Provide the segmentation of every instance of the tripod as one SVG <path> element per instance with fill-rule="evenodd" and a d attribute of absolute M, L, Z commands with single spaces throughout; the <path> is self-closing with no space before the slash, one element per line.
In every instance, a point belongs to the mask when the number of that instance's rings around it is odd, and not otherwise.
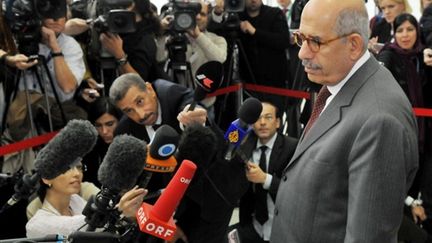
<path fill-rule="evenodd" d="M 6 117 L 9 111 L 11 101 L 15 99 L 18 93 L 20 87 L 20 82 L 23 82 L 25 97 L 28 119 L 30 126 L 30 132 L 32 136 L 37 135 L 37 127 L 35 123 L 34 116 L 32 108 L 32 98 L 30 93 L 29 80 L 29 76 L 32 76 L 36 78 L 37 84 L 40 88 L 41 94 L 44 98 L 46 107 L 49 129 L 49 131 L 53 131 L 54 129 L 50 107 L 50 101 L 48 95 L 46 91 L 49 84 L 54 96 L 55 100 L 60 110 L 60 114 L 64 125 L 66 125 L 66 117 L 59 97 L 56 91 L 54 81 L 49 71 L 45 57 L 41 55 L 34 56 L 38 59 L 38 64 L 34 66 L 27 71 L 22 70 L 17 72 L 15 76 L 15 86 L 11 96 L 12 98 L 8 100 L 3 119 L 3 121 L 6 121 Z M 45 82 L 46 79 L 48 79 L 49 83 Z"/>
<path fill-rule="evenodd" d="M 226 37 L 228 44 L 228 49 L 230 54 L 230 58 L 228 64 L 228 71 L 226 77 L 225 87 L 228 87 L 234 84 L 242 83 L 242 78 L 240 74 L 240 54 L 244 63 L 244 65 L 249 76 L 252 82 L 256 84 L 255 74 L 253 73 L 245 51 L 241 41 L 239 35 L 238 31 L 240 27 L 240 20 L 237 13 L 230 12 L 226 21 L 223 27 L 228 33 Z M 225 95 L 221 107 L 219 111 L 217 123 L 219 125 L 221 125 L 221 117 L 226 111 L 228 100 L 228 95 Z M 243 99 L 243 92 L 237 92 L 234 98 L 234 109 L 236 112 L 242 103 Z M 252 96 L 249 92 L 244 91 L 248 96 Z M 236 117 L 236 114 L 233 115 Z"/>
<path fill-rule="evenodd" d="M 195 89 L 195 84 L 193 81 L 193 77 L 191 68 L 191 64 L 186 59 L 187 39 L 184 33 L 175 32 L 171 41 L 167 45 L 168 50 L 169 54 L 169 60 L 167 66 L 167 71 L 168 75 L 172 78 L 174 82 L 190 88 Z"/>

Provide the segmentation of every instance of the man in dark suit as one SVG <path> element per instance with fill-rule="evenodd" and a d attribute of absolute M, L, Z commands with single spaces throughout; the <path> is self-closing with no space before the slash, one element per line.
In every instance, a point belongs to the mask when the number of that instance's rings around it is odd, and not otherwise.
<path fill-rule="evenodd" d="M 262 102 L 263 108 L 259 119 L 253 126 L 254 133 L 250 135 L 241 148 L 246 158 L 251 158 L 247 164 L 246 177 L 250 183 L 248 191 L 240 200 L 240 223 L 238 229 L 240 237 L 242 242 L 255 243 L 268 242 L 271 230 L 275 198 L 280 181 L 281 173 L 294 153 L 297 143 L 297 139 L 285 136 L 277 133 L 280 123 L 280 118 L 276 115 L 279 113 L 276 106 L 270 103 Z"/>
<path fill-rule="evenodd" d="M 191 90 L 177 84 L 163 80 L 157 80 L 152 83 L 145 82 L 138 74 L 132 73 L 128 73 L 120 76 L 115 80 L 110 88 L 110 97 L 118 108 L 126 115 L 120 121 L 115 131 L 115 135 L 122 134 L 129 134 L 145 141 L 148 143 L 153 139 L 157 125 L 169 125 L 175 129 L 180 133 L 180 124 L 186 126 L 194 122 L 201 124 L 206 123 L 206 110 L 198 106 L 192 111 L 186 111 L 193 99 L 193 94 Z M 171 173 L 154 173 L 148 185 L 147 189 L 151 192 L 164 188 L 171 178 Z"/>
<path fill-rule="evenodd" d="M 193 122 L 204 124 L 206 120 L 207 111 L 201 107 L 197 106 L 193 111 L 186 111 L 193 100 L 193 92 L 185 87 L 165 80 L 157 80 L 152 83 L 145 82 L 139 75 L 133 73 L 129 73 L 120 76 L 115 80 L 110 89 L 110 98 L 114 101 L 116 106 L 123 111 L 126 116 L 122 118 L 114 134 L 130 134 L 149 143 L 152 139 L 155 131 L 159 125 L 169 125 L 180 132 L 180 124 L 187 125 Z"/>
<path fill-rule="evenodd" d="M 283 172 L 276 200 L 271 238 L 273 243 L 291 242 L 295 243 L 318 242 L 344 243 L 365 242 L 372 243 L 397 242 L 397 232 L 402 220 L 404 200 L 411 184 L 418 166 L 417 135 L 416 121 L 409 101 L 389 71 L 378 63 L 376 59 L 367 51 L 368 35 L 368 16 L 363 0 L 309 0 L 302 13 L 299 32 L 294 35 L 297 43 L 301 48 L 298 56 L 302 61 L 309 79 L 313 82 L 323 85 L 318 95 L 309 121 L 303 133 L 293 157 Z"/>

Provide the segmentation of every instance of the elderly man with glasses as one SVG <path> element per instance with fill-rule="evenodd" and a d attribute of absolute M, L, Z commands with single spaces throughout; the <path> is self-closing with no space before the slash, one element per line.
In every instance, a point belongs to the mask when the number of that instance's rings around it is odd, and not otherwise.
<path fill-rule="evenodd" d="M 375 58 L 367 51 L 368 35 L 368 17 L 363 0 L 312 0 L 305 6 L 301 19 L 299 30 L 295 35 L 295 40 L 301 48 L 299 54 L 309 79 L 323 86 L 316 99 L 311 117 L 303 132 L 294 155 L 283 172 L 276 199 L 271 238 L 270 242 L 333 242 L 366 242 L 370 243 L 397 242 L 397 232 L 402 219 L 404 199 L 413 179 L 418 166 L 416 121 L 410 104 L 406 96 L 389 71 L 379 64 Z"/>

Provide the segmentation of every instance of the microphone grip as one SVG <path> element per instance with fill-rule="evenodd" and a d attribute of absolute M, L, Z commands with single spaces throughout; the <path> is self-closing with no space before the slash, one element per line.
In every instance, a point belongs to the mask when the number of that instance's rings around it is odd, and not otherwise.
<path fill-rule="evenodd" d="M 140 187 L 138 188 L 147 188 L 148 185 L 150 180 L 151 180 L 153 173 L 154 172 L 146 171 L 145 169 L 141 175 L 138 180 L 138 184 L 136 184 Z"/>
<path fill-rule="evenodd" d="M 225 160 L 226 160 L 230 161 L 234 156 L 234 151 L 236 147 L 236 145 L 231 143 L 230 143 L 225 155 Z"/>
<path fill-rule="evenodd" d="M 197 102 L 198 101 L 193 100 L 193 101 L 190 105 L 188 109 L 188 111 L 193 111 L 195 109 Z"/>

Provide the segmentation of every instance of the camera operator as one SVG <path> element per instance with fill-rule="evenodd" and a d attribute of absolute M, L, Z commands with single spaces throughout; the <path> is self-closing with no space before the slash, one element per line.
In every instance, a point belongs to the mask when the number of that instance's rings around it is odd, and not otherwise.
<path fill-rule="evenodd" d="M 160 33 L 161 28 L 160 25 L 159 20 L 151 9 L 151 5 L 149 0 L 134 0 L 132 4 L 128 9 L 136 13 L 137 28 L 135 32 L 127 34 L 120 34 L 120 35 L 107 32 L 100 34 L 100 40 L 102 45 L 110 54 L 114 56 L 117 62 L 118 68 L 121 74 L 128 73 L 137 73 L 145 80 L 151 82 L 159 78 L 169 79 L 167 75 L 158 67 L 156 60 L 156 50 L 155 35 Z"/>
<path fill-rule="evenodd" d="M 10 30 L 4 20 L 3 15 L 2 9 L 0 7 L 0 73 L 1 77 L 3 77 L 0 81 L 0 128 L 2 132 L 4 130 L 3 123 L 3 117 L 6 107 L 7 101 L 6 103 L 5 97 L 10 97 L 10 93 L 13 86 L 14 73 L 15 73 L 13 69 L 18 68 L 16 69 L 24 70 L 36 64 L 38 60 L 29 61 L 28 57 L 22 54 L 17 53 L 16 47 Z"/>
<path fill-rule="evenodd" d="M 54 11 L 47 13 L 43 16 L 41 34 L 42 38 L 39 44 L 39 55 L 44 57 L 49 70 L 49 75 L 53 78 L 54 82 L 55 91 L 54 91 L 50 85 L 45 85 L 45 90 L 50 97 L 54 97 L 54 92 L 58 94 L 60 102 L 71 100 L 77 87 L 80 83 L 85 73 L 85 67 L 83 59 L 83 53 L 79 45 L 75 39 L 62 33 L 65 27 L 66 17 L 66 0 L 58 1 L 59 7 Z M 21 78 L 20 85 L 20 90 L 24 90 L 25 84 L 30 89 L 40 91 L 41 89 L 38 84 L 34 72 L 26 72 L 24 77 Z M 45 76 L 44 80 L 48 82 Z M 27 83 L 24 84 L 23 80 Z"/>
<path fill-rule="evenodd" d="M 256 84 L 277 87 L 285 88 L 288 75 L 287 68 L 288 62 L 284 51 L 290 46 L 290 36 L 285 15 L 279 8 L 268 6 L 262 3 L 262 0 L 245 0 L 245 9 L 238 14 L 240 21 L 240 30 L 239 37 L 244 49 L 247 60 L 244 60 L 240 54 L 240 73 L 243 80 L 247 83 L 253 83 L 252 73 L 255 78 Z M 262 93 L 254 95 L 266 100 L 270 100 L 278 107 L 281 112 L 284 112 L 286 107 L 286 98 L 274 95 L 261 95 Z M 250 65 L 250 71 L 246 66 L 247 61 Z M 224 8 L 229 9 L 226 2 Z"/>
<path fill-rule="evenodd" d="M 209 21 L 209 16 L 212 12 L 212 8 L 210 4 L 201 0 L 201 9 L 196 16 L 196 26 L 186 31 L 187 39 L 188 40 L 186 54 L 186 60 L 190 61 L 192 74 L 194 77 L 198 68 L 203 64 L 209 61 L 217 61 L 222 63 L 225 62 L 227 55 L 227 43 L 224 38 L 208 31 L 207 28 Z M 166 47 L 168 41 L 165 39 L 159 39 L 158 48 L 158 56 L 162 59 L 166 60 L 168 53 Z M 163 29 L 168 30 L 171 23 L 172 25 L 173 18 L 171 15 L 166 15 L 161 22 Z M 195 87 L 192 79 L 185 85 L 189 87 Z M 163 53 L 160 57 L 159 53 Z"/>
<path fill-rule="evenodd" d="M 227 42 L 224 38 L 206 30 L 209 22 L 209 16 L 212 12 L 210 4 L 200 0 L 201 9 L 196 16 L 196 26 L 186 31 L 187 40 L 187 46 L 185 54 L 187 60 L 190 64 L 190 66 L 192 77 L 187 76 L 184 85 L 193 89 L 195 88 L 194 79 L 197 70 L 200 66 L 209 61 L 217 61 L 222 63 L 225 62 L 227 55 Z M 170 40 L 160 38 L 158 41 L 158 57 L 162 56 L 162 60 L 167 58 L 167 46 Z M 209 97 L 200 102 L 209 109 L 209 115 L 212 119 L 214 116 L 213 105 L 216 101 L 216 97 Z M 171 15 L 167 15 L 161 22 L 163 29 L 168 29 L 173 20 Z"/>

